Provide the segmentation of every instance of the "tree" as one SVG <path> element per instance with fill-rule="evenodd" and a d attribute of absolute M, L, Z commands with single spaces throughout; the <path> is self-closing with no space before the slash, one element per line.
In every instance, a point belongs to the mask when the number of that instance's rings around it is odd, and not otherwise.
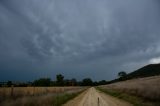
<path fill-rule="evenodd" d="M 90 78 L 86 78 L 82 80 L 82 86 L 92 86 L 93 84 L 92 80 Z"/>
<path fill-rule="evenodd" d="M 121 78 L 126 76 L 128 74 L 124 71 L 122 71 L 118 73 L 118 76 Z"/>
<path fill-rule="evenodd" d="M 74 78 L 71 79 L 71 84 L 72 86 L 76 86 L 77 84 L 77 80 Z"/>
<path fill-rule="evenodd" d="M 58 86 L 64 86 L 64 76 L 60 74 L 59 74 L 57 75 L 56 76 L 56 82 Z"/>
<path fill-rule="evenodd" d="M 122 81 L 123 81 L 127 79 L 127 73 L 123 71 L 122 71 L 118 73 L 119 79 L 117 80 Z"/>
<path fill-rule="evenodd" d="M 50 86 L 51 82 L 51 79 L 49 78 L 41 78 L 37 80 L 35 80 L 33 84 L 35 85 L 33 86 Z"/>
<path fill-rule="evenodd" d="M 12 85 L 12 81 L 8 81 L 7 84 L 8 87 L 11 87 Z"/>
<path fill-rule="evenodd" d="M 102 80 L 98 82 L 100 86 L 101 85 L 105 85 L 107 82 L 104 80 Z"/>
<path fill-rule="evenodd" d="M 99 84 L 99 82 L 95 81 L 94 83 L 93 81 L 93 86 L 98 86 Z"/>

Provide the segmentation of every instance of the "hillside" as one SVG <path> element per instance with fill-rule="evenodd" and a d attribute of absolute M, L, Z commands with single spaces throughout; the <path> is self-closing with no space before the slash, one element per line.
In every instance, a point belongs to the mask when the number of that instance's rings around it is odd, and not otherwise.
<path fill-rule="evenodd" d="M 109 84 L 121 81 L 125 81 L 126 80 L 140 78 L 154 76 L 160 75 L 160 64 L 151 64 L 147 65 L 143 67 L 128 74 L 124 77 L 121 77 L 107 82 L 106 84 Z"/>
<path fill-rule="evenodd" d="M 107 93 L 111 95 L 125 100 L 128 101 L 136 106 L 160 106 L 160 82 L 160 76 L 151 76 L 153 77 L 149 77 L 133 79 L 125 81 L 118 82 L 106 85 L 103 85 L 99 87 L 103 89 L 107 92 Z"/>
<path fill-rule="evenodd" d="M 148 65 L 143 67 L 135 71 L 130 73 L 127 75 L 127 79 L 139 78 L 140 76 L 140 78 L 143 77 L 147 77 L 151 76 L 160 75 L 160 64 L 150 64 Z"/>

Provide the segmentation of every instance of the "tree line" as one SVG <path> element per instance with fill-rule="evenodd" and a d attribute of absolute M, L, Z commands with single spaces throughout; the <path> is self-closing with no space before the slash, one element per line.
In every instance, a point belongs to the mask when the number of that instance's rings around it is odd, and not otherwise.
<path fill-rule="evenodd" d="M 78 82 L 75 78 L 69 79 L 64 79 L 64 76 L 62 74 L 58 74 L 57 76 L 56 74 L 56 81 L 53 81 L 49 78 L 41 78 L 37 80 L 36 79 L 33 83 L 34 86 L 93 86 L 102 85 L 107 83 L 107 81 L 103 80 L 96 82 L 98 81 L 94 81 L 90 78 L 84 78 L 83 80 L 79 81 Z"/>
<path fill-rule="evenodd" d="M 108 82 L 104 80 L 98 81 L 94 81 L 90 78 L 86 78 L 82 79 L 84 80 L 78 81 L 74 78 L 70 79 L 65 79 L 63 75 L 62 74 L 58 74 L 57 76 L 56 74 L 56 80 L 54 81 L 50 79 L 52 78 L 41 78 L 37 79 L 32 82 L 22 83 L 15 83 L 11 81 L 6 82 L 5 86 L 11 87 L 12 86 L 22 87 L 31 86 L 35 86 L 39 87 L 37 86 L 42 86 L 43 88 L 43 86 L 47 87 L 52 86 L 94 86 L 103 85 L 107 83 Z M 1 85 L 0 83 L 0 86 L 4 86 L 5 85 Z"/>
<path fill-rule="evenodd" d="M 64 76 L 61 74 L 56 75 L 56 80 L 54 81 L 49 78 L 40 78 L 36 80 L 32 81 L 34 82 L 20 83 L 15 83 L 11 81 L 9 81 L 4 84 L 0 84 L 0 87 L 5 85 L 6 86 L 10 87 L 13 86 L 21 87 L 32 86 L 43 86 L 47 87 L 52 86 L 95 86 L 108 84 L 116 82 L 125 80 L 127 75 L 126 72 L 122 71 L 118 73 L 118 77 L 120 78 L 114 80 L 108 81 L 104 80 L 98 81 L 94 81 L 90 78 L 84 78 L 83 80 L 79 81 L 78 82 L 75 78 L 69 79 L 64 79 Z"/>

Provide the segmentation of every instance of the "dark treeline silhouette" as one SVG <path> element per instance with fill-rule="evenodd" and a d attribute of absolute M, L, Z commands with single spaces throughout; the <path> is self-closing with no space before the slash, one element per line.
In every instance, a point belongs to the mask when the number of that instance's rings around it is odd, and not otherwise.
<path fill-rule="evenodd" d="M 107 81 L 103 80 L 101 81 L 97 81 L 99 82 L 95 81 L 95 82 L 91 80 L 93 79 L 89 78 L 85 78 L 81 81 L 77 81 L 75 78 L 69 79 L 64 79 L 64 76 L 62 74 L 58 74 L 57 76 L 56 74 L 56 81 L 52 81 L 51 79 L 47 78 L 43 78 L 36 80 L 33 82 L 33 86 L 96 86 L 100 85 L 107 84 Z"/>
<path fill-rule="evenodd" d="M 42 78 L 32 81 L 34 82 L 21 83 L 9 81 L 5 83 L 1 84 L 0 85 L 1 86 L 5 86 L 9 87 L 13 86 L 22 87 L 31 86 L 35 86 L 40 87 L 40 86 L 44 87 L 55 86 L 95 86 L 107 84 L 107 81 L 104 80 L 100 81 L 95 81 L 95 82 L 91 80 L 93 79 L 89 78 L 84 78 L 83 80 L 79 81 L 78 82 L 75 78 L 69 79 L 64 79 L 64 76 L 62 74 L 58 74 L 57 76 L 56 74 L 56 80 L 54 81 L 49 78 Z"/>
<path fill-rule="evenodd" d="M 138 78 L 148 77 L 158 75 L 160 75 L 160 64 L 150 64 L 148 65 L 147 65 L 137 70 L 130 73 L 126 73 L 125 71 L 122 71 L 118 73 L 118 78 L 110 81 L 100 80 L 102 81 L 91 81 L 93 80 L 89 78 L 85 78 L 81 81 L 76 81 L 76 79 L 74 79 L 68 80 L 70 79 L 63 80 L 64 78 L 64 76 L 58 75 L 56 76 L 61 78 L 57 78 L 57 81 L 53 81 L 51 85 L 54 86 L 95 86 L 109 84 L 117 82 L 122 81 Z"/>
<path fill-rule="evenodd" d="M 92 79 L 90 78 L 85 78 L 81 81 L 77 81 L 75 78 L 69 79 L 64 79 L 64 76 L 61 74 L 56 75 L 56 79 L 57 80 L 53 81 L 49 78 L 41 78 L 36 80 L 32 82 L 26 82 L 28 83 L 20 82 L 14 82 L 10 81 L 6 82 L 0 82 L 0 87 L 3 86 L 11 87 L 12 86 L 24 87 L 27 86 L 95 86 L 109 84 L 121 81 L 123 81 L 131 79 L 147 77 L 151 76 L 160 75 L 160 64 L 152 64 L 145 66 L 137 70 L 127 74 L 125 71 L 122 71 L 118 73 L 118 78 L 110 81 L 100 80 L 102 81 L 92 81 Z"/>

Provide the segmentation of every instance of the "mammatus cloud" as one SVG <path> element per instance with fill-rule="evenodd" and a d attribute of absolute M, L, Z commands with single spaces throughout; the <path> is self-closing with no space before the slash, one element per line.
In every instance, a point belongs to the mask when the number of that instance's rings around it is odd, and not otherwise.
<path fill-rule="evenodd" d="M 153 58 L 159 57 L 160 49 L 160 32 L 159 30 L 160 26 L 159 17 L 160 19 L 159 6 L 159 1 L 143 0 L 121 0 L 109 1 L 111 0 L 98 1 L 94 0 L 78 1 L 79 0 L 73 1 L 72 0 L 66 1 L 53 1 L 49 0 L 41 1 L 37 0 L 31 1 L 16 0 L 12 1 L 1 0 L 0 3 L 0 56 L 0 70 L 2 74 L 1 80 L 12 79 L 16 78 L 14 77 L 28 75 L 23 80 L 32 79 L 36 77 L 50 76 L 59 73 L 65 74 L 65 76 L 70 77 L 74 76 L 80 79 L 84 77 L 90 77 L 94 79 L 111 79 L 115 78 L 118 71 L 126 70 L 129 72 L 146 64 L 153 62 Z M 9 74 L 13 72 L 16 74 Z M 21 79 L 20 77 L 16 79 Z"/>

